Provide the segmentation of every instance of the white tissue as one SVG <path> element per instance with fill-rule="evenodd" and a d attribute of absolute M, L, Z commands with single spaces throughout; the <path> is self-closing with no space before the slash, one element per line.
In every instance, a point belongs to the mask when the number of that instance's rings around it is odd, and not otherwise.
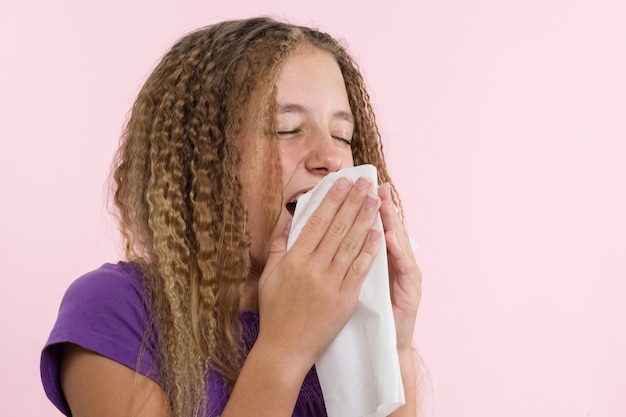
<path fill-rule="evenodd" d="M 378 417 L 386 416 L 405 403 L 404 393 L 396 345 L 396 336 L 389 287 L 386 248 L 384 240 L 362 287 L 356 311 L 348 322 L 316 364 L 316 368 L 326 405 L 328 417 Z M 295 242 L 305 224 L 336 180 L 342 176 L 355 181 L 360 177 L 367 177 L 375 184 L 374 191 L 376 191 L 378 182 L 376 168 L 371 165 L 361 165 L 329 174 L 312 190 L 299 198 L 293 218 L 290 234 L 288 240 L 288 249 Z M 373 227 L 383 231 L 381 218 L 378 214 Z"/>

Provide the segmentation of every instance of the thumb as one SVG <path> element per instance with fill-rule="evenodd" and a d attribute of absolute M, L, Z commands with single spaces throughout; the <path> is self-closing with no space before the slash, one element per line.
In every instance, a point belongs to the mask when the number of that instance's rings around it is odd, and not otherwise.
<path fill-rule="evenodd" d="M 281 235 L 271 242 L 268 258 L 264 269 L 267 271 L 273 271 L 276 267 L 284 257 L 287 251 L 288 237 L 291 226 L 291 220 L 290 220 L 283 231 Z"/>

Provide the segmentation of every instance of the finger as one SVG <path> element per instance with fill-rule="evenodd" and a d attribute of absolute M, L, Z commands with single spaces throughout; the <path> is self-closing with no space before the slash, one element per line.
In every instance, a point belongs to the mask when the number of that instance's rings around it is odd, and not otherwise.
<path fill-rule="evenodd" d="M 342 290 L 357 295 L 360 291 L 362 285 L 374 261 L 382 242 L 382 235 L 381 231 L 374 229 L 370 229 L 368 233 L 362 249 L 351 264 L 345 277 L 342 283 Z"/>
<path fill-rule="evenodd" d="M 332 261 L 331 270 L 336 272 L 342 277 L 346 276 L 349 269 L 355 267 L 354 262 L 363 250 L 371 249 L 365 246 L 373 224 L 380 206 L 380 200 L 377 195 L 372 193 L 368 195 L 365 201 L 361 206 L 356 218 L 348 233 L 343 237 L 334 251 L 334 258 Z"/>
<path fill-rule="evenodd" d="M 309 254 L 316 250 L 327 231 L 333 219 L 344 202 L 352 187 L 352 181 L 344 177 L 337 179 L 320 204 L 307 221 L 291 251 L 300 252 L 304 254 Z"/>
<path fill-rule="evenodd" d="M 387 236 L 388 244 L 391 244 L 393 248 L 404 249 L 410 249 L 411 247 L 410 240 L 406 229 L 397 209 L 393 203 L 390 184 L 386 183 L 379 187 L 379 195 L 381 199 L 381 205 L 380 212 L 384 230 Z"/>
<path fill-rule="evenodd" d="M 378 191 L 379 196 L 381 199 L 381 217 L 385 216 L 384 222 L 387 226 L 384 230 L 391 229 L 399 223 L 401 224 L 402 222 L 397 209 L 394 204 L 391 192 L 391 187 L 389 183 L 386 183 L 379 186 Z"/>
<path fill-rule="evenodd" d="M 265 271 L 273 271 L 284 257 L 287 253 L 287 249 L 288 237 L 291 226 L 291 219 L 287 224 L 283 231 L 281 235 L 271 242 L 269 252 L 268 258 L 265 264 Z M 262 275 L 261 280 L 264 279 Z"/>
<path fill-rule="evenodd" d="M 379 199 L 377 195 L 369 194 L 374 184 L 368 179 L 359 177 L 332 221 L 319 246 L 319 256 L 323 257 L 330 262 L 339 254 L 351 256 L 347 263 L 352 262 L 361 248 L 366 235 L 371 227 L 379 207 Z"/>
<path fill-rule="evenodd" d="M 391 194 L 391 188 L 389 184 L 384 184 L 379 187 L 379 194 L 381 198 L 381 207 L 380 212 L 384 230 L 389 262 L 398 273 L 403 274 L 413 274 L 417 266 L 407 231 L 392 201 Z"/>

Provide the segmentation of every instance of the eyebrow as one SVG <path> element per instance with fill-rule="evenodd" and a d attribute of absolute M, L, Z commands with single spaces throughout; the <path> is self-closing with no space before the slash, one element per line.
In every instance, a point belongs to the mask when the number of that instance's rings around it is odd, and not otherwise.
<path fill-rule="evenodd" d="M 278 106 L 277 114 L 292 113 L 296 113 L 305 114 L 309 113 L 309 109 L 304 106 L 297 104 L 287 103 Z M 336 118 L 348 121 L 349 122 L 354 125 L 354 119 L 353 115 L 349 112 L 341 110 L 333 113 L 333 118 Z"/>

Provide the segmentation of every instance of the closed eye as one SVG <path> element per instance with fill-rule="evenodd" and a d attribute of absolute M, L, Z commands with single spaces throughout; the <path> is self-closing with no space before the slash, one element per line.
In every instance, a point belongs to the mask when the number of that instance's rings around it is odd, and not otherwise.
<path fill-rule="evenodd" d="M 350 137 L 349 139 L 339 136 L 331 136 L 335 139 L 345 143 L 349 145 L 353 144 L 352 143 L 352 139 Z"/>
<path fill-rule="evenodd" d="M 291 130 L 282 130 L 277 132 L 278 135 L 281 136 L 292 135 L 300 133 L 300 129 L 295 129 Z"/>
<path fill-rule="evenodd" d="M 293 129 L 291 130 L 279 130 L 277 133 L 278 136 L 285 136 L 296 135 L 300 133 L 301 133 L 301 129 Z M 331 136 L 332 138 L 336 140 L 340 141 L 346 144 L 351 145 L 352 143 L 352 138 L 346 138 L 342 136 L 332 135 Z"/>

